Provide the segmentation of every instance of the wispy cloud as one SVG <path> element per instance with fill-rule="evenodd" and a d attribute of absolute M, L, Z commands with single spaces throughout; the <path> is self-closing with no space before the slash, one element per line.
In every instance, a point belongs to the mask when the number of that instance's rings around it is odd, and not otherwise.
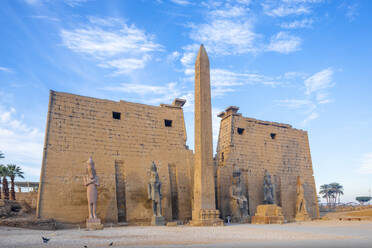
<path fill-rule="evenodd" d="M 89 55 L 93 58 L 97 60 L 99 66 L 105 68 L 112 68 L 115 74 L 129 73 L 134 70 L 144 68 L 146 64 L 151 58 L 151 53 L 162 51 L 162 46 L 154 42 L 154 36 L 148 34 L 134 25 L 129 25 L 121 19 L 115 18 L 103 18 L 91 17 L 87 24 L 80 25 L 80 27 L 70 30 L 65 29 L 61 30 L 60 34 L 64 45 L 68 48 L 75 52 Z"/>
<path fill-rule="evenodd" d="M 42 15 L 35 15 L 31 16 L 31 18 L 36 19 L 48 20 L 49 21 L 60 22 L 60 19 L 56 18 L 57 17 L 53 17 Z"/>
<path fill-rule="evenodd" d="M 110 86 L 102 88 L 108 91 L 128 93 L 136 95 L 139 97 L 139 101 L 149 104 L 170 103 L 176 98 L 183 98 L 188 100 L 190 99 L 189 92 L 181 90 L 179 84 L 172 82 L 163 86 L 159 86 L 142 84 L 134 84 L 124 83 L 114 86 Z"/>
<path fill-rule="evenodd" d="M 279 17 L 294 16 L 305 15 L 311 13 L 314 4 L 323 2 L 323 0 L 265 0 L 262 4 L 263 10 L 266 15 L 274 17 Z"/>
<path fill-rule="evenodd" d="M 305 125 L 309 122 L 318 118 L 319 118 L 319 114 L 317 112 L 313 112 L 307 116 L 303 121 L 302 124 Z"/>
<path fill-rule="evenodd" d="M 253 31 L 252 21 L 248 20 L 244 20 L 240 21 L 236 20 L 220 19 L 214 19 L 209 22 L 199 25 L 195 25 L 190 35 L 190 38 L 199 43 L 203 43 L 211 54 L 212 53 L 223 55 L 236 54 L 242 54 L 250 52 L 258 51 L 254 44 L 255 39 L 259 36 Z"/>
<path fill-rule="evenodd" d="M 183 6 L 191 4 L 191 2 L 187 0 L 169 0 L 172 2 L 179 5 L 183 5 Z"/>
<path fill-rule="evenodd" d="M 312 19 L 303 19 L 301 20 L 297 20 L 290 22 L 285 22 L 280 24 L 281 27 L 287 29 L 293 29 L 304 28 L 308 28 L 312 27 L 313 21 Z"/>
<path fill-rule="evenodd" d="M 304 84 L 306 88 L 306 94 L 308 95 L 314 92 L 317 92 L 324 89 L 329 88 L 334 86 L 334 84 L 332 81 L 332 76 L 334 72 L 331 68 L 328 68 L 316 73 L 307 79 L 305 80 Z"/>
<path fill-rule="evenodd" d="M 0 65 L 0 71 L 7 72 L 7 73 L 11 73 L 14 71 L 12 69 L 5 67 L 1 67 Z"/>
<path fill-rule="evenodd" d="M 65 4 L 69 5 L 71 7 L 75 7 L 80 6 L 84 3 L 91 1 L 92 0 L 64 0 Z"/>
<path fill-rule="evenodd" d="M 319 106 L 332 102 L 330 95 L 326 90 L 335 86 L 335 84 L 332 77 L 334 73 L 333 68 L 327 68 L 305 78 L 303 85 L 304 91 L 304 99 L 289 99 L 281 100 L 277 101 L 278 105 L 286 107 L 290 109 L 297 109 L 301 111 L 306 116 L 302 123 L 304 126 L 311 121 L 316 119 L 320 117 L 318 110 Z"/>
<path fill-rule="evenodd" d="M 16 163 L 21 165 L 22 167 L 33 168 L 34 173 L 31 176 L 26 170 L 26 176 L 38 177 L 40 172 L 39 168 L 41 164 L 43 146 L 42 144 L 44 135 L 39 129 L 28 126 L 23 120 L 17 117 L 16 109 L 12 108 L 7 108 L 3 106 L 0 106 L 0 135 L 1 139 L 0 146 L 0 150 L 5 153 L 6 157 L 4 160 L 5 163 Z M 29 172 L 33 169 L 28 170 Z"/>
<path fill-rule="evenodd" d="M 362 174 L 372 174 L 372 152 L 368 153 L 363 154 L 360 160 L 360 164 L 361 164 L 358 170 L 359 173 Z"/>
<path fill-rule="evenodd" d="M 267 48 L 268 51 L 273 51 L 286 54 L 296 51 L 300 50 L 300 47 L 302 42 L 301 38 L 289 34 L 285 32 L 279 32 L 271 38 L 270 42 Z"/>

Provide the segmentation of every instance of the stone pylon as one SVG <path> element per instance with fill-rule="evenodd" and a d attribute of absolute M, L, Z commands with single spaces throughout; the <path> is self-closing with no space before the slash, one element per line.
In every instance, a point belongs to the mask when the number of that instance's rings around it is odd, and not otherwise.
<path fill-rule="evenodd" d="M 192 225 L 220 225 L 224 223 L 219 218 L 219 212 L 216 208 L 215 199 L 214 170 L 213 165 L 212 119 L 211 104 L 210 72 L 208 55 L 203 45 L 201 44 L 195 64 L 195 145 L 194 168 L 194 196 L 192 216 Z"/>

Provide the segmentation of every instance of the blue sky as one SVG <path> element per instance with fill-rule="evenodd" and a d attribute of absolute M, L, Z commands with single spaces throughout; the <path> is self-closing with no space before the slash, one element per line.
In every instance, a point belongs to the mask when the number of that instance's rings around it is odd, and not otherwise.
<path fill-rule="evenodd" d="M 27 180 L 39 180 L 49 93 L 49 89 L 114 100 L 123 100 L 156 105 L 170 102 L 176 97 L 186 98 L 188 103 L 184 106 L 189 146 L 193 148 L 193 65 L 199 45 L 204 44 L 210 57 L 212 89 L 212 101 L 215 144 L 219 123 L 216 114 L 230 105 L 237 105 L 244 116 L 290 124 L 296 128 L 308 131 L 317 188 L 322 184 L 336 181 L 345 186 L 344 201 L 353 201 L 356 195 L 366 195 L 371 185 L 372 173 L 372 101 L 370 96 L 372 72 L 372 31 L 371 2 L 366 0 L 243 0 L 215 1 L 163 0 L 121 1 L 75 0 L 3 0 L 0 6 L 0 148 L 6 156 L 2 163 L 17 163 L 24 168 Z"/>

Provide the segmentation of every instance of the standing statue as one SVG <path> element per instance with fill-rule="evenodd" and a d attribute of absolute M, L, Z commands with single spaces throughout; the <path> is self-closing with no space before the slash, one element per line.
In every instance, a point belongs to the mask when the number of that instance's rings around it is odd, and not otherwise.
<path fill-rule="evenodd" d="M 161 188 L 161 184 L 157 170 L 156 164 L 152 161 L 150 180 L 148 184 L 148 196 L 149 200 L 152 200 L 152 205 L 153 215 L 151 223 L 153 225 L 163 225 L 165 224 L 165 220 L 162 215 L 161 198 L 162 200 Z"/>
<path fill-rule="evenodd" d="M 162 216 L 161 211 L 161 201 L 162 197 L 161 190 L 161 184 L 157 170 L 156 163 L 152 162 L 151 170 L 150 181 L 148 184 L 148 196 L 151 201 L 152 199 L 152 203 L 153 215 L 156 216 Z"/>
<path fill-rule="evenodd" d="M 103 229 L 103 224 L 101 224 L 101 220 L 97 217 L 96 213 L 97 203 L 98 194 L 97 193 L 97 186 L 99 186 L 99 179 L 97 175 L 96 174 L 95 166 L 92 158 L 90 157 L 87 162 L 87 174 L 84 178 L 84 183 L 87 188 L 87 194 L 88 206 L 89 216 L 87 220 L 86 221 L 86 226 L 88 230 L 99 230 Z"/>
<path fill-rule="evenodd" d="M 271 176 L 267 170 L 265 170 L 264 183 L 264 204 L 274 204 L 275 202 L 274 195 L 275 189 L 274 191 L 274 186 L 271 181 Z"/>
<path fill-rule="evenodd" d="M 234 169 L 233 174 L 233 181 L 231 186 L 230 187 L 230 198 L 231 196 L 230 202 L 232 213 L 232 218 L 234 222 L 244 222 L 247 220 L 248 214 L 248 202 L 247 198 L 244 194 L 243 187 L 241 181 L 241 172 L 239 168 L 238 169 Z"/>
<path fill-rule="evenodd" d="M 310 218 L 307 211 L 306 206 L 306 201 L 304 195 L 304 191 L 303 187 L 301 183 L 300 176 L 298 176 L 297 179 L 297 190 L 296 209 L 296 221 L 302 221 L 309 220 Z"/>
<path fill-rule="evenodd" d="M 87 162 L 87 174 L 84 178 L 84 183 L 87 188 L 88 210 L 89 208 L 89 219 L 97 219 L 96 213 L 97 199 L 97 186 L 99 186 L 99 180 L 97 175 L 96 177 L 96 172 L 94 164 L 93 159 L 90 157 Z"/>

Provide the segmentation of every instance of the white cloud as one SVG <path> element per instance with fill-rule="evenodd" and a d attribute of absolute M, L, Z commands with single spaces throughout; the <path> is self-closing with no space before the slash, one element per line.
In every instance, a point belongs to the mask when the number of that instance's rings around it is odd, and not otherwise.
<path fill-rule="evenodd" d="M 288 53 L 300 50 L 300 47 L 302 42 L 301 38 L 291 35 L 285 32 L 279 32 L 271 38 L 271 40 L 267 48 L 268 51 L 273 51 L 281 53 L 288 54 Z"/>
<path fill-rule="evenodd" d="M 80 6 L 80 5 L 89 1 L 91 0 L 64 0 L 65 4 L 69 5 L 71 7 L 75 7 Z"/>
<path fill-rule="evenodd" d="M 9 68 L 5 67 L 1 67 L 0 65 L 0 71 L 11 73 L 13 72 L 13 70 Z"/>
<path fill-rule="evenodd" d="M 242 6 L 233 6 L 233 7 L 225 9 L 216 9 L 210 12 L 210 15 L 216 17 L 226 18 L 239 17 L 246 15 L 249 9 L 246 8 Z"/>
<path fill-rule="evenodd" d="M 134 58 L 120 59 L 103 62 L 102 63 L 97 66 L 99 66 L 103 68 L 114 68 L 115 70 L 114 74 L 125 74 L 129 73 L 134 70 L 144 68 L 146 63 L 150 58 L 150 56 L 145 54 L 142 58 Z"/>
<path fill-rule="evenodd" d="M 306 88 L 306 94 L 308 95 L 314 92 L 328 88 L 332 87 L 335 85 L 332 81 L 333 71 L 331 68 L 328 68 L 316 73 L 307 79 L 306 79 L 304 83 Z"/>
<path fill-rule="evenodd" d="M 180 58 L 181 54 L 179 53 L 181 52 L 175 51 L 173 52 L 167 56 L 167 61 L 169 62 L 173 62 Z"/>
<path fill-rule="evenodd" d="M 14 163 L 19 165 L 24 168 L 26 173 L 25 176 L 28 177 L 32 176 L 37 177 L 39 176 L 42 157 L 44 132 L 43 134 L 39 129 L 28 126 L 22 119 L 15 118 L 17 114 L 15 108 L 6 108 L 0 105 L 0 134 L 1 140 L 0 145 L 0 149 L 5 155 L 5 159 L 2 159 L 1 163 Z M 34 173 L 29 173 L 32 169 Z M 25 168 L 32 168 L 29 170 Z"/>
<path fill-rule="evenodd" d="M 292 15 L 298 16 L 299 15 L 305 15 L 311 13 L 314 5 L 315 4 L 323 2 L 323 0 L 265 0 L 262 4 L 263 9 L 265 14 L 269 16 L 276 17 L 284 17 Z"/>
<path fill-rule="evenodd" d="M 288 22 L 280 24 L 281 27 L 287 29 L 307 28 L 308 28 L 312 27 L 313 21 L 312 19 L 303 19 L 301 20 L 297 20 L 290 22 Z"/>
<path fill-rule="evenodd" d="M 304 99 L 291 99 L 281 100 L 277 101 L 278 105 L 286 107 L 290 109 L 300 109 L 303 113 L 307 115 L 301 124 L 305 125 L 311 121 L 316 119 L 320 117 L 319 113 L 316 111 L 319 106 L 325 104 L 332 102 L 326 89 L 334 86 L 335 85 L 332 81 L 333 70 L 331 68 L 327 68 L 310 76 L 305 78 L 304 82 L 305 90 L 304 95 Z M 297 75 L 301 78 L 303 78 L 305 74 L 303 73 L 296 73 L 293 75 Z"/>
<path fill-rule="evenodd" d="M 34 5 L 40 4 L 42 0 L 24 0 L 27 4 Z"/>
<path fill-rule="evenodd" d="M 186 6 L 184 5 L 187 5 L 191 4 L 191 2 L 187 0 L 169 0 L 172 2 L 176 4 L 182 5 Z"/>
<path fill-rule="evenodd" d="M 41 19 L 51 21 L 58 22 L 61 20 L 55 17 L 46 16 L 42 15 L 34 15 L 32 16 L 31 17 L 31 18 L 36 19 Z"/>
<path fill-rule="evenodd" d="M 361 174 L 372 174 L 372 152 L 364 154 L 363 155 L 360 161 L 361 165 L 358 171 Z"/>
<path fill-rule="evenodd" d="M 317 112 L 313 112 L 304 119 L 306 120 L 303 120 L 303 125 L 306 125 L 309 121 L 314 120 L 318 118 L 319 118 L 319 114 Z"/>
<path fill-rule="evenodd" d="M 139 96 L 139 101 L 149 104 L 155 104 L 164 103 L 169 104 L 176 98 L 183 98 L 190 99 L 189 92 L 185 92 L 181 91 L 179 85 L 176 83 L 172 82 L 162 86 L 149 85 L 141 84 L 133 84 L 123 83 L 119 85 L 115 86 L 110 86 L 102 88 L 108 91 L 129 93 L 131 94 L 135 94 Z"/>
<path fill-rule="evenodd" d="M 285 100 L 281 100 L 277 101 L 280 106 L 284 106 L 289 108 L 292 109 L 296 109 L 304 107 L 312 106 L 314 105 L 312 101 L 307 99 L 287 99 Z"/>
<path fill-rule="evenodd" d="M 208 51 L 208 52 L 222 55 L 237 54 L 242 54 L 250 52 L 256 52 L 257 48 L 255 47 L 254 42 L 258 35 L 253 32 L 253 28 L 252 21 L 248 20 L 241 20 L 218 19 L 214 19 L 210 21 L 210 22 L 198 25 L 193 27 L 190 34 L 190 38 L 199 43 L 203 43 Z"/>
<path fill-rule="evenodd" d="M 144 68 L 146 64 L 151 58 L 150 54 L 156 52 L 163 51 L 162 46 L 154 42 L 154 37 L 139 29 L 134 25 L 128 25 L 123 20 L 116 18 L 104 18 L 90 17 L 88 23 L 78 28 L 71 30 L 62 29 L 60 34 L 64 45 L 68 48 L 75 52 L 89 55 L 97 61 L 100 67 L 109 68 L 113 69 L 115 74 L 128 73 L 136 69 Z"/>
<path fill-rule="evenodd" d="M 306 14 L 310 12 L 309 8 L 305 6 L 291 6 L 281 5 L 274 8 L 273 9 L 270 5 L 264 4 L 263 5 L 264 11 L 267 15 L 275 17 L 282 17 L 290 15 L 297 15 Z"/>

